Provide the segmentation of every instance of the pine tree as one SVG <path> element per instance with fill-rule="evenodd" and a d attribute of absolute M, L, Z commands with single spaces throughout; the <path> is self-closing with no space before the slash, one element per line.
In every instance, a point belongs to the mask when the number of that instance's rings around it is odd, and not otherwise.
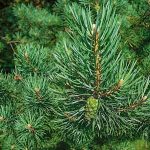
<path fill-rule="evenodd" d="M 0 133 L 1 139 L 0 141 L 2 149 L 33 149 L 37 150 L 37 149 L 49 146 L 49 144 L 44 144 L 49 142 L 49 137 L 53 134 L 52 140 L 56 143 L 58 142 L 59 138 L 54 135 L 51 131 L 55 132 L 55 127 L 51 128 L 51 121 L 54 116 L 54 106 L 57 106 L 57 101 L 52 101 L 53 99 L 52 92 L 48 89 L 51 85 L 50 77 L 53 73 L 53 65 L 52 48 L 56 40 L 56 29 L 60 22 L 59 17 L 55 16 L 50 13 L 46 9 L 36 8 L 31 5 L 27 6 L 23 4 L 13 7 L 13 12 L 15 16 L 16 22 L 17 32 L 13 36 L 9 43 L 11 43 L 13 48 L 14 56 L 15 69 L 11 75 L 0 75 L 0 100 L 1 104 L 0 111 L 0 127 L 1 125 Z"/>
<path fill-rule="evenodd" d="M 118 16 L 122 21 L 122 26 L 120 30 L 121 40 L 119 45 L 120 49 L 123 49 L 123 54 L 124 52 L 125 57 L 128 61 L 133 60 L 138 60 L 138 65 L 141 70 L 141 71 L 145 76 L 149 76 L 149 71 L 145 71 L 150 69 L 148 68 L 150 67 L 146 67 L 148 63 L 149 65 L 147 54 L 145 53 L 145 49 L 147 49 L 149 42 L 150 38 L 149 40 L 150 34 L 149 36 L 150 23 L 150 19 L 149 21 L 150 15 L 149 11 L 150 13 L 149 1 L 147 0 L 139 0 L 141 1 L 135 0 L 130 1 L 128 0 L 112 0 L 112 4 L 116 9 L 116 13 Z M 56 6 L 54 7 L 54 11 L 59 13 L 58 14 L 62 13 L 63 9 L 64 6 L 72 1 L 75 1 L 79 3 L 79 1 L 82 6 L 90 6 L 93 11 L 97 11 L 97 10 L 102 8 L 102 1 L 92 0 L 70 0 L 60 1 L 58 0 Z M 144 59 L 144 64 L 143 62 Z"/>
<path fill-rule="evenodd" d="M 54 15 L 53 16 L 50 9 L 51 5 L 46 2 L 42 0 L 38 1 L 29 1 L 23 0 L 17 1 L 10 1 L 4 2 L 3 6 L 8 5 L 8 7 L 0 9 L 0 17 L 1 15 L 0 24 L 1 27 L 0 32 L 0 68 L 4 70 L 6 72 L 11 72 L 12 69 L 14 69 L 13 53 L 14 53 L 16 45 L 20 44 L 33 43 L 37 43 L 43 45 L 41 46 L 50 47 L 54 46 L 57 40 L 57 36 L 58 30 L 62 30 L 60 26 L 61 22 L 60 18 Z"/>
<path fill-rule="evenodd" d="M 47 8 L 35 7 L 31 5 L 18 4 L 13 7 L 13 13 L 15 17 L 15 34 L 11 35 L 11 40 L 8 41 L 13 45 L 15 70 L 10 74 L 0 74 L 0 148 L 5 149 L 29 150 L 48 149 L 55 149 L 57 144 L 61 141 L 68 143 L 72 148 L 79 149 L 86 149 L 90 148 L 91 144 L 96 141 L 109 141 L 113 142 L 114 139 L 125 137 L 129 138 L 141 134 L 149 136 L 149 79 L 140 75 L 135 61 L 127 60 L 123 53 L 126 46 L 124 42 L 128 36 L 124 35 L 128 25 L 124 23 L 128 20 L 123 18 L 122 23 L 126 27 L 120 28 L 121 23 L 120 16 L 122 16 L 120 7 L 124 4 L 128 4 L 128 8 L 134 4 L 129 5 L 129 1 L 117 1 L 83 0 L 78 1 L 74 0 L 58 0 L 53 9 L 54 15 Z M 128 45 L 134 45 L 125 42 Z M 144 51 L 149 51 L 148 48 Z"/>
<path fill-rule="evenodd" d="M 58 122 L 60 126 L 62 133 L 67 140 L 72 139 L 73 142 L 83 145 L 88 145 L 95 137 L 102 138 L 115 137 L 128 134 L 137 128 L 142 118 L 144 117 L 142 111 L 148 108 L 148 99 L 149 93 L 148 89 L 149 81 L 138 76 L 138 71 L 135 67 L 135 63 L 131 62 L 129 63 L 125 61 L 121 53 L 118 53 L 117 49 L 120 38 L 118 34 L 120 23 L 117 18 L 109 1 L 108 3 L 103 3 L 101 10 L 97 10 L 93 12 L 90 8 L 84 8 L 75 3 L 68 7 L 65 11 L 69 14 L 65 19 L 69 29 L 68 30 L 70 36 L 71 42 L 64 41 L 65 48 L 61 50 L 61 52 L 55 55 L 57 62 L 57 66 L 60 71 L 58 73 L 59 83 L 64 86 L 65 91 L 61 94 L 65 101 L 61 109 L 62 111 L 61 118 Z M 60 45 L 58 49 L 61 49 L 61 43 Z"/>

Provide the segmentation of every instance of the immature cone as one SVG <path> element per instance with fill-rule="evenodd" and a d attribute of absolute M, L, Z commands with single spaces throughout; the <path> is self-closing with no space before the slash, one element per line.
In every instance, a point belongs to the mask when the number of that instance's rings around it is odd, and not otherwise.
<path fill-rule="evenodd" d="M 87 100 L 87 102 L 85 108 L 85 118 L 88 120 L 90 120 L 95 117 L 96 114 L 98 109 L 98 104 L 99 104 L 98 100 L 93 97 L 89 97 Z"/>

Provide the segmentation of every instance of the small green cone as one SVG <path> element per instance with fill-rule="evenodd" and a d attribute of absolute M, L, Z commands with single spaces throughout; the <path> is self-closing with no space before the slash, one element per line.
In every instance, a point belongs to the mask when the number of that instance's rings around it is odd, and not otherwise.
<path fill-rule="evenodd" d="M 90 121 L 93 117 L 94 118 L 97 112 L 99 103 L 98 99 L 96 99 L 93 97 L 89 97 L 87 100 L 87 102 L 85 108 L 85 118 Z"/>

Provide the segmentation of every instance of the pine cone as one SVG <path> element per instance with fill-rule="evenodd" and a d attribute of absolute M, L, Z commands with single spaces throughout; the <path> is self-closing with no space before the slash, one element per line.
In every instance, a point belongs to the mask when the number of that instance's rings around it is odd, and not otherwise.
<path fill-rule="evenodd" d="M 93 98 L 95 97 L 90 97 L 87 99 L 87 103 L 85 107 L 85 118 L 88 120 L 90 120 L 95 117 L 95 116 L 97 112 L 99 103 L 98 99 Z"/>

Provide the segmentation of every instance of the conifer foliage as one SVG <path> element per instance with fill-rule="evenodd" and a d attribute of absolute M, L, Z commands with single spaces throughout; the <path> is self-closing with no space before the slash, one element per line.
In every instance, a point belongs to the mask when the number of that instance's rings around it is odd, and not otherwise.
<path fill-rule="evenodd" d="M 33 150 L 56 149 L 58 143 L 63 141 L 70 145 L 70 149 L 90 149 L 91 144 L 95 139 L 100 141 L 110 139 L 115 139 L 125 137 L 130 137 L 143 134 L 149 135 L 149 104 L 150 90 L 149 79 L 141 75 L 135 61 L 128 61 L 124 56 L 124 49 L 119 49 L 125 47 L 120 45 L 122 41 L 119 34 L 122 33 L 120 16 L 115 14 L 119 12 L 120 0 L 115 10 L 116 3 L 98 0 L 94 1 L 86 0 L 75 1 L 67 0 L 62 1 L 58 0 L 53 8 L 54 14 L 45 9 L 40 8 L 36 8 L 31 5 L 20 4 L 13 6 L 12 12 L 16 21 L 16 26 L 15 33 L 9 42 L 13 50 L 14 62 L 14 70 L 9 74 L 0 73 L 0 149 L 25 150 Z"/>
<path fill-rule="evenodd" d="M 128 63 L 123 59 L 122 54 L 117 52 L 118 44 L 120 40 L 118 33 L 120 25 L 119 24 L 116 16 L 110 2 L 103 4 L 102 11 L 98 11 L 94 14 L 89 8 L 79 7 L 76 3 L 67 7 L 71 17 L 66 22 L 69 27 L 69 34 L 72 41 L 71 43 L 65 42 L 65 48 L 59 53 L 55 55 L 57 62 L 57 66 L 59 69 L 58 77 L 63 81 L 62 84 L 65 88 L 65 92 L 62 96 L 66 98 L 65 103 L 62 107 L 62 119 L 60 120 L 61 128 L 64 129 L 63 135 L 82 145 L 96 136 L 100 138 L 110 136 L 116 136 L 129 133 L 127 132 L 132 129 L 136 128 L 140 120 L 138 113 L 148 107 L 148 99 L 149 93 L 148 89 L 149 81 L 138 76 L 138 71 L 135 67 L 135 63 Z M 68 54 L 68 49 L 72 51 Z"/>

